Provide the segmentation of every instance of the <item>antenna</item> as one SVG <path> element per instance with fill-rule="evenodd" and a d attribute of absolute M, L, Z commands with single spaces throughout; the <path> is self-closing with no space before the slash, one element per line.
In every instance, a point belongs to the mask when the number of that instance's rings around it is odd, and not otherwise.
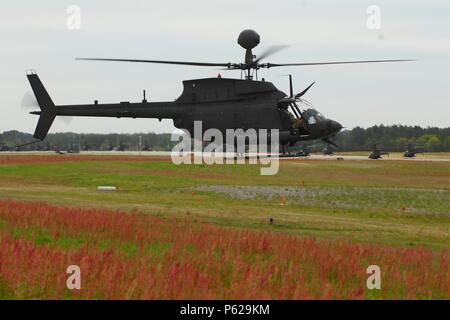
<path fill-rule="evenodd" d="M 146 91 L 144 88 L 143 93 L 143 98 L 142 102 L 145 103 L 147 103 L 146 96 Z"/>

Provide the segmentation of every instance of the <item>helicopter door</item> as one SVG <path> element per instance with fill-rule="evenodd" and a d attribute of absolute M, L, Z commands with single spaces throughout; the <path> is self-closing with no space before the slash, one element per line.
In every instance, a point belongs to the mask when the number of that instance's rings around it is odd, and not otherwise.
<path fill-rule="evenodd" d="M 292 129 L 292 116 L 287 109 L 279 109 L 280 120 L 281 124 L 281 130 L 284 131 L 291 131 Z"/>

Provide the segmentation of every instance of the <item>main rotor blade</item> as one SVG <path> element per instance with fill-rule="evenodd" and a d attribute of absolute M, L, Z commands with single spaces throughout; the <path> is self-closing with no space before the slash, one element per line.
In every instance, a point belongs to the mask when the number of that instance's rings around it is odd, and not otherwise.
<path fill-rule="evenodd" d="M 296 63 L 278 64 L 274 64 L 270 63 L 260 64 L 259 67 L 264 68 L 280 67 L 291 66 L 305 66 L 324 65 L 328 65 L 349 64 L 371 63 L 397 62 L 414 61 L 416 61 L 417 60 L 411 59 L 399 59 L 397 60 L 378 60 L 356 61 L 346 61 L 328 62 L 324 62 L 302 63 Z"/>
<path fill-rule="evenodd" d="M 303 118 L 303 114 L 301 110 L 295 102 L 292 103 L 292 104 L 295 108 L 296 109 L 300 116 L 300 118 Z M 307 129 L 307 125 L 305 121 L 305 126 Z M 304 118 L 303 120 L 305 120 Z"/>
<path fill-rule="evenodd" d="M 293 98 L 293 87 L 292 76 L 293 75 L 289 74 L 289 78 L 290 92 L 290 96 L 288 97 Z"/>
<path fill-rule="evenodd" d="M 301 114 L 298 114 L 297 111 L 293 105 L 294 104 L 290 104 L 290 106 L 292 110 L 296 117 L 297 118 L 301 118 Z"/>
<path fill-rule="evenodd" d="M 196 62 L 174 61 L 152 60 L 127 59 L 119 59 L 97 58 L 76 58 L 76 60 L 91 61 L 103 61 L 122 62 L 126 62 L 149 63 L 166 64 L 183 65 L 200 66 L 213 67 L 229 67 L 233 65 L 234 64 L 228 63 L 210 63 Z"/>
<path fill-rule="evenodd" d="M 271 46 L 269 47 L 258 56 L 257 55 L 257 59 L 254 61 L 256 64 L 260 61 L 268 57 L 269 56 L 274 54 L 290 46 L 286 45 L 274 45 L 276 46 Z"/>

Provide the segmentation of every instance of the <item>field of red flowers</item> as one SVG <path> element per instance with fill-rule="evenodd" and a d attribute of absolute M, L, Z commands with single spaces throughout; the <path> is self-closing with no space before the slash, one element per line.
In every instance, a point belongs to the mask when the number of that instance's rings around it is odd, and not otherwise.
<path fill-rule="evenodd" d="M 0 298 L 77 299 L 358 299 L 375 298 L 398 299 L 450 299 L 449 251 L 420 248 L 397 248 L 384 245 L 355 243 L 304 238 L 275 232 L 230 228 L 184 220 L 164 219 L 135 212 L 129 213 L 102 210 L 59 207 L 43 203 L 0 200 Z M 70 290 L 65 286 L 68 275 L 65 271 L 69 265 L 78 265 L 81 270 L 81 290 Z M 381 290 L 368 290 L 366 268 L 374 264 L 381 267 Z"/>

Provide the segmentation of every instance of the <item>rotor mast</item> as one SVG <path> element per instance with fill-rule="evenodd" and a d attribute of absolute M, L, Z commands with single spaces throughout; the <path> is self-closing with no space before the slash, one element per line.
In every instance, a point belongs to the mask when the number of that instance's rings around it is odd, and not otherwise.
<path fill-rule="evenodd" d="M 251 69 L 251 67 L 254 63 L 253 59 L 255 58 L 255 54 L 254 56 L 253 53 L 251 49 L 246 49 L 245 60 L 245 65 L 248 66 L 246 70 L 245 69 L 246 75 L 245 79 L 246 78 L 248 80 L 252 80 Z"/>
<path fill-rule="evenodd" d="M 237 43 L 246 50 L 245 57 L 245 63 L 242 67 L 243 72 L 244 70 L 246 80 L 253 80 L 253 75 L 251 71 L 253 69 L 257 69 L 258 67 L 254 60 L 257 57 L 253 54 L 252 49 L 255 48 L 260 42 L 260 38 L 259 34 L 255 31 L 250 29 L 243 30 L 239 35 Z M 257 79 L 257 73 L 256 76 Z"/>

